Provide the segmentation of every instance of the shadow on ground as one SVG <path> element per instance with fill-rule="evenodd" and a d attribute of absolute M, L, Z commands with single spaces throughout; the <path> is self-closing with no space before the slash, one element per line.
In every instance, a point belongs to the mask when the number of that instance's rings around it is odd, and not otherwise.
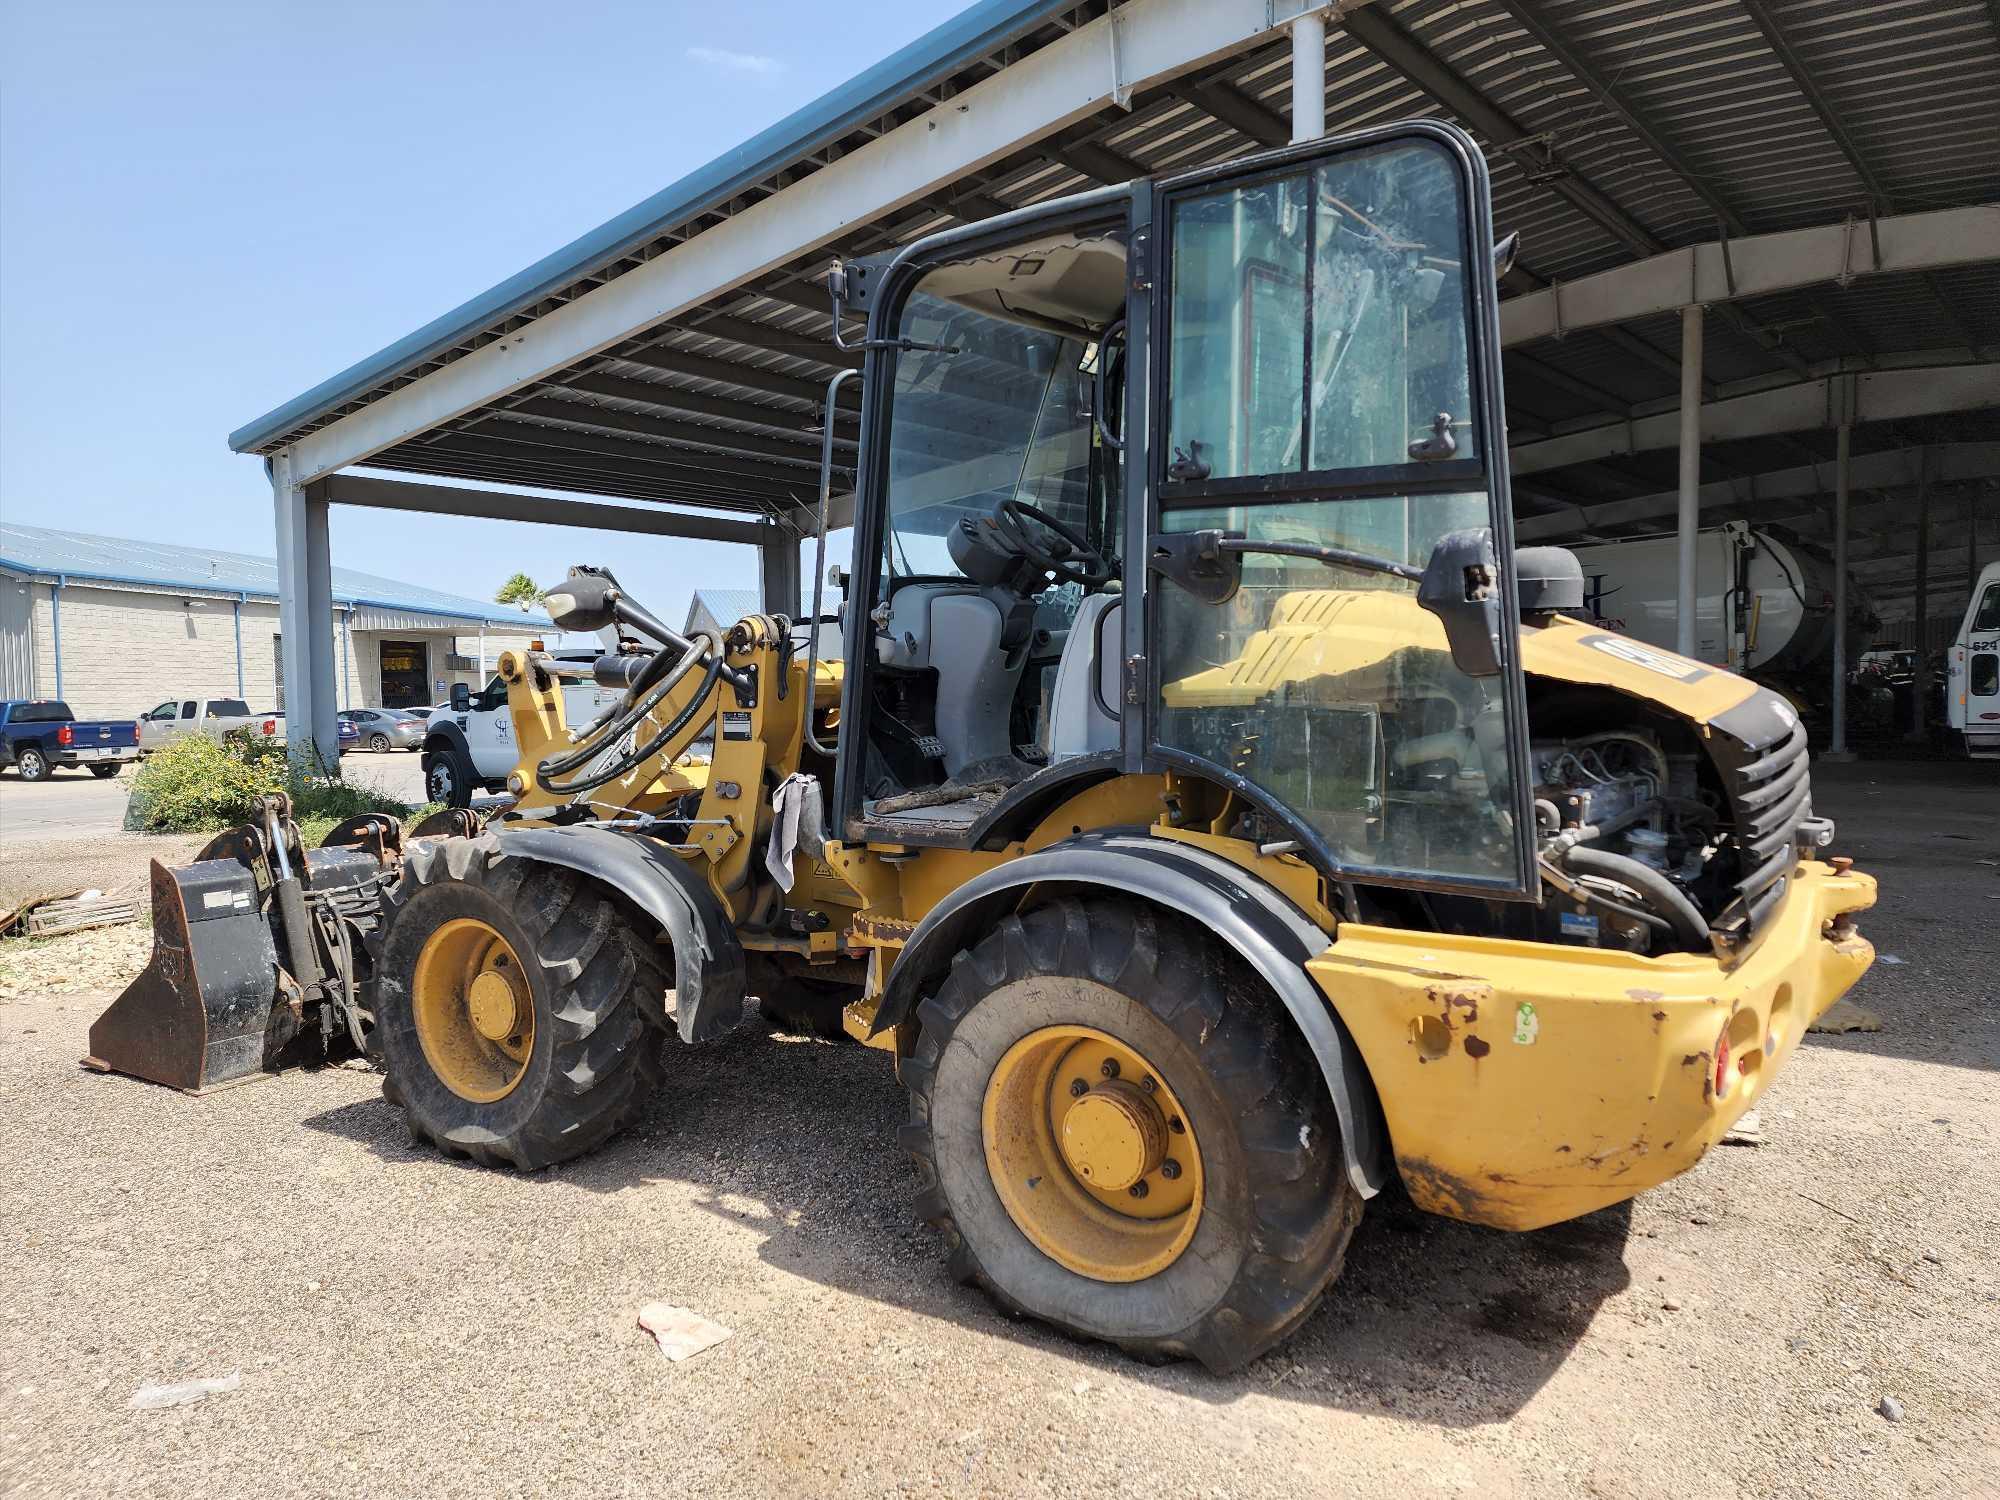
<path fill-rule="evenodd" d="M 1397 1189 L 1371 1202 L 1348 1255 L 1345 1273 L 1301 1331 L 1234 1377 L 1217 1379 L 1188 1364 L 1148 1369 L 1103 1346 L 1077 1342 L 1040 1325 L 1010 1319 L 975 1290 L 950 1281 L 941 1237 L 913 1220 L 916 1174 L 893 1142 L 906 1105 L 886 1053 L 773 1034 L 751 1013 L 731 1036 L 699 1048 L 667 1043 L 663 1084 L 645 1119 L 598 1154 L 520 1181 L 531 1190 L 568 1186 L 609 1193 L 670 1179 L 692 1185 L 705 1212 L 767 1230 L 759 1255 L 775 1269 L 994 1336 L 1008 1338 L 1222 1405 L 1251 1391 L 1451 1427 L 1505 1421 L 1533 1397 L 1584 1335 L 1605 1299 L 1627 1287 L 1628 1204 L 1537 1233 L 1514 1235 L 1451 1222 L 1419 1212 Z M 306 1119 L 308 1127 L 361 1143 L 391 1165 L 436 1164 L 437 1153 L 410 1141 L 398 1111 L 377 1098 Z"/>

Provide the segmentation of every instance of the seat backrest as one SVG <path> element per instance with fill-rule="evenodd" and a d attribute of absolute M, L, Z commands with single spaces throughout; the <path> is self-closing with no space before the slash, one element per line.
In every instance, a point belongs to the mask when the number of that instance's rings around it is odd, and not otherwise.
<path fill-rule="evenodd" d="M 1086 596 L 1078 608 L 1058 664 L 1050 701 L 1047 748 L 1050 761 L 1117 748 L 1119 722 L 1099 705 L 1117 703 L 1122 614 L 1121 595 L 1107 592 Z"/>

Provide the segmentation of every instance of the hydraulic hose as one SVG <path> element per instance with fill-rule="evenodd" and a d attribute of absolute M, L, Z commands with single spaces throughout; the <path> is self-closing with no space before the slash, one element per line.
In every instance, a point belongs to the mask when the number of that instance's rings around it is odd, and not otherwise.
<path fill-rule="evenodd" d="M 1673 935 L 1690 948 L 1706 949 L 1710 942 L 1710 927 L 1689 898 L 1660 871 L 1629 857 L 1587 847 L 1574 847 L 1561 859 L 1564 870 L 1579 877 L 1587 875 L 1613 880 L 1637 893 L 1648 909 L 1666 921 Z"/>
<path fill-rule="evenodd" d="M 643 700 L 566 754 L 539 763 L 535 774 L 538 787 L 551 795 L 567 797 L 590 791 L 624 775 L 656 754 L 661 747 L 682 731 L 711 697 L 723 667 L 722 641 L 712 632 L 701 632 L 684 655 Z M 703 683 L 685 706 L 651 740 L 610 764 L 571 782 L 559 783 L 553 778 L 588 761 L 631 729 L 699 663 L 706 663 Z"/>

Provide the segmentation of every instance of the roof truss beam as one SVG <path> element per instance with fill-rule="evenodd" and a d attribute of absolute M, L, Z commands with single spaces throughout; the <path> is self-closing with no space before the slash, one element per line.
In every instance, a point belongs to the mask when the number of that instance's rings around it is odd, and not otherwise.
<path fill-rule="evenodd" d="M 1677 505 L 1677 490 L 1665 490 L 1642 496 L 1586 506 L 1571 505 L 1564 511 L 1517 519 L 1514 532 L 1520 542 L 1544 541 L 1673 515 Z M 1833 462 L 1828 461 L 1704 484 L 1699 491 L 1701 508 L 1738 506 L 1761 513 L 1761 507 L 1778 500 L 1831 496 L 1835 480 Z M 1932 480 L 1941 483 L 2000 475 L 2000 442 L 1937 444 L 1928 449 Z M 1916 466 L 1925 450 L 1903 449 L 1858 455 L 1850 459 L 1850 487 L 1872 489 L 1916 483 Z"/>
<path fill-rule="evenodd" d="M 1837 426 L 1844 401 L 1851 423 L 1887 422 L 1917 416 L 2000 407 L 2000 365 L 1958 365 L 1885 371 L 1804 381 L 1703 404 L 1700 433 L 1705 444 Z M 1679 440 L 1679 411 L 1674 409 L 1632 419 L 1568 432 L 1552 438 L 1515 445 L 1510 449 L 1510 473 L 1531 474 L 1628 454 L 1673 448 Z"/>
<path fill-rule="evenodd" d="M 2000 203 L 1885 217 L 1872 224 L 1853 222 L 1752 236 L 1726 243 L 1712 242 L 1677 249 L 1508 299 L 1500 307 L 1503 346 L 1514 346 L 1587 328 L 1604 327 L 1673 311 L 1692 302 L 1715 305 L 1827 282 L 1843 284 L 1864 275 L 1914 272 L 2000 260 Z"/>
<path fill-rule="evenodd" d="M 778 529 L 773 523 L 727 520 L 720 517 L 518 494 L 513 492 L 431 484 L 339 472 L 314 483 L 313 492 L 329 503 L 421 513 L 504 520 L 762 546 Z"/>

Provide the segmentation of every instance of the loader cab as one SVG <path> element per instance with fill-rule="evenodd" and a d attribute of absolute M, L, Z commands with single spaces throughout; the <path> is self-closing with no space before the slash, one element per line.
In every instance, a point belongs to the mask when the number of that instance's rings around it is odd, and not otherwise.
<path fill-rule="evenodd" d="M 873 279 L 834 825 L 847 840 L 997 849 L 1064 796 L 1120 774 L 1175 772 L 1226 788 L 1238 832 L 1307 857 L 1328 875 L 1505 897 L 1533 892 L 1531 825 L 1499 385 L 1496 286 L 1484 162 L 1455 128 L 1421 122 L 1266 154 L 1228 167 L 1101 190 L 916 243 Z"/>

